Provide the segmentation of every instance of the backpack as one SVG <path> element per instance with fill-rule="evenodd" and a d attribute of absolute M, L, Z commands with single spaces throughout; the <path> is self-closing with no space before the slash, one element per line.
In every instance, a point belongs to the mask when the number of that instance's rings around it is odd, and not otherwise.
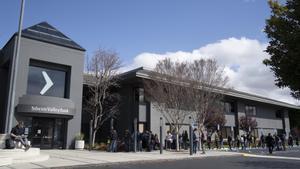
<path fill-rule="evenodd" d="M 15 144 L 13 140 L 11 139 L 6 139 L 5 144 L 6 142 L 6 149 L 14 149 L 15 148 Z"/>

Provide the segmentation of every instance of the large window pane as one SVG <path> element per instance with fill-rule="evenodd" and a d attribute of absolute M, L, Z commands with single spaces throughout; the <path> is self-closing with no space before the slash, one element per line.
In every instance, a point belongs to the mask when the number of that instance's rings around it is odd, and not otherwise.
<path fill-rule="evenodd" d="M 45 79 L 42 73 L 44 71 L 45 71 L 53 83 L 53 87 L 52 85 L 43 95 L 48 96 L 60 97 L 65 98 L 66 76 L 66 72 L 64 71 L 46 68 L 34 66 L 30 66 L 29 69 L 28 79 L 27 94 L 36 95 L 41 95 L 40 93 L 41 91 L 44 87 L 46 83 Z"/>

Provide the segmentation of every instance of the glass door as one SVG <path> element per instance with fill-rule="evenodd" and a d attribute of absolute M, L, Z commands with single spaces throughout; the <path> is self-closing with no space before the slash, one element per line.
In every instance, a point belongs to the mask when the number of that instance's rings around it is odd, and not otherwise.
<path fill-rule="evenodd" d="M 32 142 L 32 146 L 36 147 L 43 148 L 47 149 L 52 148 L 53 143 L 54 125 L 54 119 L 48 118 L 34 117 L 32 123 L 32 136 L 31 140 Z"/>

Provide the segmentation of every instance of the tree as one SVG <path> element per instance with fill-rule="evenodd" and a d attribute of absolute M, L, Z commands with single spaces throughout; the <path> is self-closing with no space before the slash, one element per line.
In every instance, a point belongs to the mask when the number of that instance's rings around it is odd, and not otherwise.
<path fill-rule="evenodd" d="M 274 72 L 276 78 L 275 83 L 279 88 L 289 87 L 291 90 L 291 95 L 295 98 L 300 99 L 300 56 L 300 4 L 300 0 L 287 0 L 285 5 L 281 5 L 278 1 L 269 0 L 269 4 L 272 13 L 269 19 L 266 20 L 266 24 L 265 31 L 270 41 L 266 51 L 270 54 L 270 58 L 263 61 L 264 65 L 270 66 L 271 71 Z"/>
<path fill-rule="evenodd" d="M 241 116 L 239 119 L 239 123 L 240 129 L 241 129 L 246 133 L 251 132 L 249 131 L 253 131 L 253 129 L 257 127 L 257 121 L 253 118 L 250 116 L 244 115 L 246 116 Z"/>
<path fill-rule="evenodd" d="M 187 96 L 188 87 L 184 85 L 186 81 L 185 82 L 186 75 L 188 72 L 188 67 L 186 63 L 173 62 L 169 59 L 164 59 L 166 60 L 159 61 L 154 70 L 150 75 L 150 80 L 144 80 L 144 87 L 146 92 L 147 98 L 153 102 L 153 106 L 159 111 L 160 111 L 162 115 L 169 124 L 171 128 L 175 130 L 177 150 L 179 150 L 179 139 L 178 135 L 180 129 L 189 115 L 190 115 L 190 111 L 187 110 Z"/>
<path fill-rule="evenodd" d="M 208 59 L 209 60 L 196 60 L 193 62 L 174 62 L 169 59 L 166 59 L 159 62 L 150 77 L 151 80 L 147 80 L 145 83 L 145 89 L 150 98 L 155 102 L 154 106 L 159 110 L 171 126 L 172 128 L 176 129 L 176 133 L 178 138 L 178 132 L 184 123 L 186 123 L 188 116 L 193 116 L 195 122 L 199 125 L 199 129 L 203 130 L 206 126 L 210 126 L 219 124 L 220 126 L 225 124 L 225 116 L 223 112 L 223 106 L 220 104 L 223 97 L 222 96 L 226 89 L 219 87 L 224 87 L 227 82 L 227 78 L 224 74 L 223 69 L 217 65 L 216 61 Z"/>
<path fill-rule="evenodd" d="M 225 74 L 223 68 L 219 66 L 215 60 L 207 59 L 208 60 L 200 59 L 193 62 L 189 64 L 189 74 L 188 78 L 190 82 L 190 87 L 191 89 L 189 95 L 190 100 L 189 101 L 191 108 L 195 115 L 196 121 L 198 124 L 198 128 L 202 131 L 209 127 L 220 125 L 221 126 L 225 124 L 225 116 L 223 111 L 224 106 L 222 103 L 223 95 L 226 91 L 225 87 L 228 81 L 228 77 Z"/>
<path fill-rule="evenodd" d="M 106 50 L 99 48 L 94 54 L 91 58 L 87 59 L 86 64 L 86 74 L 90 80 L 88 81 L 86 97 L 85 97 L 83 102 L 85 109 L 90 115 L 92 131 L 92 145 L 94 148 L 95 138 L 97 133 L 105 122 L 111 118 L 115 118 L 118 112 L 120 98 L 119 94 L 115 93 L 114 90 L 119 87 L 117 74 L 119 69 L 121 66 L 121 62 L 116 52 Z"/>

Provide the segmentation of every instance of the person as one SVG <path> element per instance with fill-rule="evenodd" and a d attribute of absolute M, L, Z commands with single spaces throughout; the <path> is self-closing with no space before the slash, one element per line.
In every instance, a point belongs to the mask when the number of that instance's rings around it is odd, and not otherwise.
<path fill-rule="evenodd" d="M 25 151 L 27 151 L 30 147 L 29 143 L 28 145 L 28 141 L 27 139 L 24 135 L 25 129 L 24 130 L 24 125 L 23 121 L 19 121 L 17 125 L 13 128 L 12 129 L 10 133 L 10 136 L 12 140 L 16 142 L 20 142 L 25 148 Z"/>
<path fill-rule="evenodd" d="M 291 134 L 289 134 L 288 140 L 288 144 L 289 148 L 292 148 L 293 146 L 293 138 Z"/>
<path fill-rule="evenodd" d="M 183 149 L 187 150 L 188 146 L 187 147 L 188 139 L 188 134 L 186 129 L 182 134 L 183 148 Z"/>
<path fill-rule="evenodd" d="M 245 141 L 245 135 L 242 135 L 240 138 L 241 146 L 242 151 L 243 150 L 246 149 L 245 144 L 246 146 Z"/>
<path fill-rule="evenodd" d="M 215 145 L 216 149 L 219 149 L 219 140 L 220 142 L 219 137 L 218 133 L 215 133 Z"/>
<path fill-rule="evenodd" d="M 281 145 L 284 152 L 286 149 L 285 142 L 286 144 L 285 140 L 285 136 L 286 137 L 285 133 L 284 133 L 280 135 Z"/>
<path fill-rule="evenodd" d="M 117 145 L 118 135 L 116 130 L 112 130 L 111 135 L 111 139 L 110 152 L 117 152 Z"/>
<path fill-rule="evenodd" d="M 227 137 L 229 149 L 231 152 L 232 148 L 232 139 L 231 135 L 228 135 L 228 139 Z"/>
<path fill-rule="evenodd" d="M 197 135 L 197 131 L 196 127 L 193 131 L 193 153 L 196 154 L 197 152 L 197 148 L 199 140 L 199 137 Z"/>
<path fill-rule="evenodd" d="M 159 150 L 160 148 L 160 142 L 157 134 L 155 134 L 154 137 L 154 150 Z"/>
<path fill-rule="evenodd" d="M 207 144 L 209 151 L 211 148 L 211 135 L 212 134 L 208 133 L 207 138 Z"/>
<path fill-rule="evenodd" d="M 266 138 L 266 142 L 269 152 L 269 154 L 272 154 L 274 146 L 274 139 L 271 134 L 270 132 Z"/>
<path fill-rule="evenodd" d="M 260 144 L 261 148 L 265 148 L 265 137 L 263 133 L 262 133 L 260 137 Z"/>
<path fill-rule="evenodd" d="M 236 145 L 238 151 L 240 147 L 240 143 L 241 139 L 239 135 L 237 135 L 236 140 Z"/>
<path fill-rule="evenodd" d="M 295 139 L 296 144 L 297 148 L 299 145 L 299 139 L 297 135 Z"/>
<path fill-rule="evenodd" d="M 125 150 L 127 152 L 128 152 L 132 149 L 130 149 L 131 141 L 131 136 L 129 130 L 125 130 L 124 140 Z"/>
<path fill-rule="evenodd" d="M 173 142 L 172 137 L 172 133 L 171 135 L 170 131 L 168 131 L 166 137 L 166 149 L 167 149 L 171 150 L 172 140 Z"/>
<path fill-rule="evenodd" d="M 137 147 L 138 151 L 142 152 L 141 151 L 143 150 L 142 145 L 142 133 L 138 131 L 137 132 Z"/>
<path fill-rule="evenodd" d="M 219 140 L 220 144 L 220 149 L 223 149 L 225 147 L 223 146 L 224 142 L 223 137 L 221 133 L 220 132 L 219 138 L 220 142 Z"/>
<path fill-rule="evenodd" d="M 275 144 L 276 150 L 279 151 L 280 150 L 279 145 L 279 140 L 280 140 L 276 133 L 274 134 Z"/>

